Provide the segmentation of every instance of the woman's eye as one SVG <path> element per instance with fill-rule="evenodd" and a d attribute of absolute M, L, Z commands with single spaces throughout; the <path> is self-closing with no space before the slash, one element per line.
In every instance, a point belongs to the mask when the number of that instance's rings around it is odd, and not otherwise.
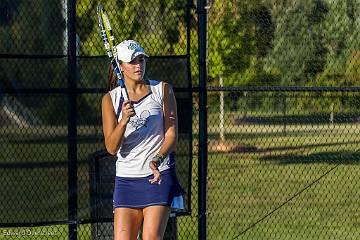
<path fill-rule="evenodd" d="M 128 63 L 132 64 L 136 64 L 142 62 L 140 63 L 144 62 L 145 59 L 143 58 L 139 59 L 135 60 L 137 59 L 135 59 Z"/>

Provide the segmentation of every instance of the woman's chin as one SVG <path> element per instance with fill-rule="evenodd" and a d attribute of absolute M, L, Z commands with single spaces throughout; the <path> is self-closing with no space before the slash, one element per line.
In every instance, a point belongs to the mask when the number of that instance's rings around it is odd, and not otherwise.
<path fill-rule="evenodd" d="M 133 81 L 138 82 L 142 82 L 143 80 L 143 76 L 142 75 L 140 76 L 134 76 Z"/>

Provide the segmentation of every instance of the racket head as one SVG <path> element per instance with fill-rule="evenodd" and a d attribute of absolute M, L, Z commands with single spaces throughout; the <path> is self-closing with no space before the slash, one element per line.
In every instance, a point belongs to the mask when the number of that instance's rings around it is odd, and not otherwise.
<path fill-rule="evenodd" d="M 114 37 L 111 25 L 109 20 L 108 15 L 104 8 L 104 6 L 100 3 L 97 8 L 98 23 L 99 25 L 100 31 L 106 50 L 109 57 L 111 58 L 116 56 L 115 38 Z"/>

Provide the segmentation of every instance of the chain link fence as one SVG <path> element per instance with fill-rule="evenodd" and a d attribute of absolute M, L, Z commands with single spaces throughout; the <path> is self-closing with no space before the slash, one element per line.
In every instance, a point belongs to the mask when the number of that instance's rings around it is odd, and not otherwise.
<path fill-rule="evenodd" d="M 104 149 L 101 122 L 101 98 L 108 88 L 108 68 L 110 64 L 103 45 L 97 23 L 96 9 L 98 1 L 47 0 L 25 1 L 5 1 L 0 2 L 1 17 L 0 46 L 0 137 L 1 141 L 0 154 L 0 224 L 1 230 L 0 239 L 16 239 L 20 237 L 34 239 L 112 239 L 112 189 L 113 159 L 100 151 Z M 186 190 L 185 199 L 185 211 L 174 215 L 186 215 L 190 213 L 190 178 L 192 143 L 191 139 L 192 111 L 190 60 L 187 46 L 190 36 L 187 31 L 189 23 L 189 6 L 187 1 L 152 2 L 134 1 L 114 1 L 104 1 L 117 41 L 125 39 L 137 39 L 148 53 L 146 78 L 161 80 L 172 83 L 179 104 L 178 111 L 185 115 L 179 125 L 179 143 L 175 152 L 178 176 L 181 184 Z M 169 222 L 166 239 L 176 239 L 176 219 L 172 218 Z"/>
<path fill-rule="evenodd" d="M 359 130 L 359 110 L 353 106 L 359 106 L 359 92 L 334 92 L 328 91 L 320 92 L 275 90 L 261 91 L 233 91 L 210 92 L 215 102 L 209 105 L 209 133 L 208 202 L 209 206 L 208 225 L 208 239 L 352 239 L 360 234 L 358 228 L 359 219 L 356 213 L 359 207 L 357 200 L 360 186 L 357 180 L 359 169 Z M 233 103 L 235 96 L 237 101 Z"/>
<path fill-rule="evenodd" d="M 360 75 L 359 46 L 359 23 L 360 1 L 308 0 L 298 1 L 254 0 L 250 1 L 211 1 L 208 13 L 208 120 L 208 239 L 356 239 L 360 237 L 359 227 L 358 202 L 360 186 L 357 180 L 359 172 L 359 136 L 360 126 L 359 97 Z"/>
<path fill-rule="evenodd" d="M 208 2 L 208 147 L 208 220 L 207 233 L 208 239 L 356 239 L 360 237 L 360 221 L 358 200 L 360 196 L 359 172 L 360 94 L 360 44 L 360 1 L 311 0 L 297 1 L 263 0 L 225 1 L 213 0 Z M 94 191 L 95 164 L 93 155 L 103 149 L 100 108 L 101 97 L 107 90 L 107 70 L 109 65 L 99 34 L 96 18 L 97 1 L 4 0 L 0 2 L 0 180 L 0 239 L 111 239 L 111 215 L 94 215 L 94 211 L 109 201 L 105 176 Z M 147 77 L 173 83 L 178 103 L 180 140 L 176 153 L 178 173 L 182 185 L 188 188 L 185 198 L 190 215 L 183 215 L 170 222 L 168 239 L 198 239 L 198 178 L 199 94 L 197 3 L 191 0 L 147 1 L 108 0 L 104 3 L 112 23 L 116 40 L 134 38 L 142 44 L 150 57 L 147 61 Z M 76 43 L 73 47 L 69 41 L 69 6 L 76 4 Z M 68 85 L 69 74 L 68 49 L 76 47 L 75 89 Z M 68 123 L 76 118 L 76 131 L 74 136 Z M 76 116 L 69 115 L 70 104 L 76 103 Z M 75 162 L 75 183 L 70 181 Z M 76 146 L 68 146 L 75 139 Z M 70 99 L 74 92 L 77 100 Z M 75 196 L 76 202 L 68 203 Z"/>

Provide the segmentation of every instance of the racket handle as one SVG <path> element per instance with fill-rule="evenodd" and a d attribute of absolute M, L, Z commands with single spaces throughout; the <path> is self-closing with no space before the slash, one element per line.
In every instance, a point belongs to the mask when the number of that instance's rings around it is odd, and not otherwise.
<path fill-rule="evenodd" d="M 118 80 L 118 85 L 121 87 L 122 95 L 123 96 L 125 101 L 129 100 L 129 98 L 127 90 L 123 80 L 121 79 Z"/>
<path fill-rule="evenodd" d="M 120 70 L 117 64 L 115 59 L 114 59 L 111 61 L 114 69 L 114 71 L 117 77 L 118 81 L 118 85 L 121 86 L 122 90 L 122 94 L 125 100 L 129 100 L 128 92 L 127 91 L 122 75 Z"/>
<path fill-rule="evenodd" d="M 118 85 L 119 84 L 121 88 L 121 92 L 124 99 L 126 101 L 130 100 L 126 87 L 123 80 L 121 79 L 119 79 L 118 81 Z"/>

